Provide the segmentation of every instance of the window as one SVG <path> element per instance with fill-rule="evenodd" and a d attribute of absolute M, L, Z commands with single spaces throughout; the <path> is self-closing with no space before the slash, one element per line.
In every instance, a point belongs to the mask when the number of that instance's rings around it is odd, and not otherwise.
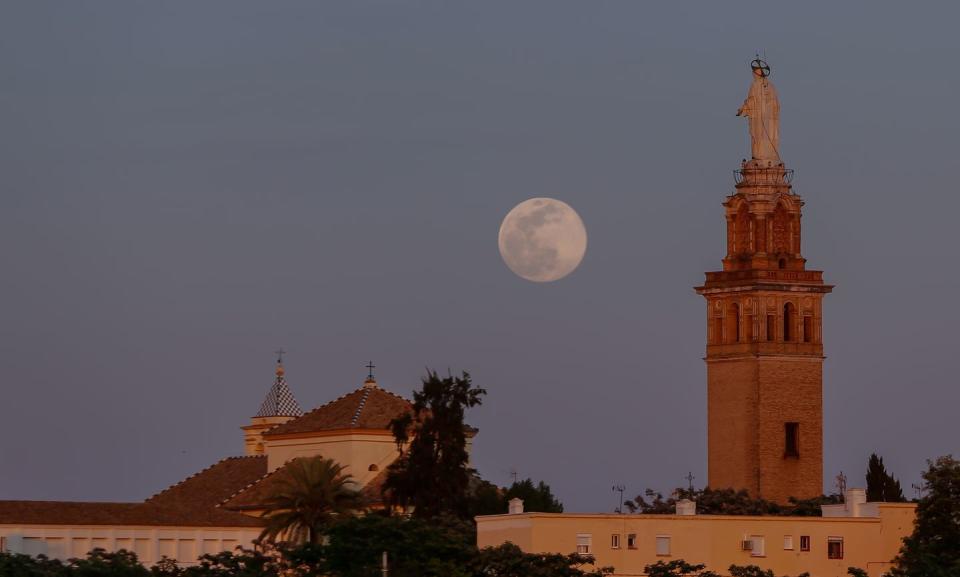
<path fill-rule="evenodd" d="M 778 268 L 781 269 L 785 269 L 786 267 L 786 259 L 781 258 L 778 262 Z"/>
<path fill-rule="evenodd" d="M 740 308 L 737 303 L 733 303 L 730 307 L 729 312 L 729 329 L 728 334 L 731 341 L 735 343 L 740 342 L 741 335 L 740 334 L 740 323 L 739 325 Z"/>
<path fill-rule="evenodd" d="M 810 552 L 810 536 L 800 536 L 800 551 L 805 552 Z"/>
<path fill-rule="evenodd" d="M 799 457 L 799 423 L 793 422 L 785 423 L 785 442 L 784 457 Z"/>
<path fill-rule="evenodd" d="M 812 342 L 813 332 L 813 317 L 808 315 L 803 317 L 803 342 L 808 343 Z"/>
<path fill-rule="evenodd" d="M 636 534 L 628 534 L 627 539 L 627 549 L 637 549 L 637 538 Z"/>
<path fill-rule="evenodd" d="M 793 329 L 793 324 L 795 320 L 795 311 L 792 303 L 787 303 L 784 305 L 783 318 L 783 339 L 785 342 L 794 340 Z"/>
<path fill-rule="evenodd" d="M 783 542 L 783 550 L 793 550 L 794 548 L 793 539 L 793 535 L 785 535 Z"/>
<path fill-rule="evenodd" d="M 670 556 L 670 536 L 664 536 L 656 536 L 656 556 Z"/>
<path fill-rule="evenodd" d="M 751 557 L 765 557 L 765 540 L 763 536 L 758 536 L 754 535 L 749 538 L 752 542 Z"/>
<path fill-rule="evenodd" d="M 620 547 L 620 535 L 618 534 L 612 534 L 611 537 L 611 549 L 619 549 Z"/>
<path fill-rule="evenodd" d="M 843 559 L 843 538 L 839 537 L 829 537 L 827 543 L 827 547 L 828 559 Z"/>
<path fill-rule="evenodd" d="M 776 336 L 776 320 L 775 315 L 768 314 L 766 318 L 766 340 L 771 342 L 775 340 Z"/>
<path fill-rule="evenodd" d="M 591 553 L 592 543 L 592 534 L 577 534 L 576 539 L 576 553 L 583 555 L 588 555 Z"/>
<path fill-rule="evenodd" d="M 0 553 L 5 552 L 6 552 L 6 537 L 0 536 Z"/>

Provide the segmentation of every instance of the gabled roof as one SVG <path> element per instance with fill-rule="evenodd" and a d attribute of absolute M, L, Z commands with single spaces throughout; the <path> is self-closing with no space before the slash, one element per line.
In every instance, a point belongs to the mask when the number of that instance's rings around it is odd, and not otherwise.
<path fill-rule="evenodd" d="M 263 521 L 239 513 L 218 508 L 217 504 L 235 492 L 264 476 L 267 465 L 265 456 L 227 458 L 144 501 L 139 503 L 70 502 L 54 501 L 0 501 L 0 524 L 83 525 L 109 525 L 249 527 L 262 526 Z"/>
<path fill-rule="evenodd" d="M 290 466 L 298 459 L 293 459 L 231 496 L 220 504 L 220 508 L 238 511 L 247 511 L 263 509 L 263 505 L 270 495 L 283 487 L 289 478 Z M 386 478 L 387 470 L 386 468 L 360 489 L 362 503 L 366 506 L 372 506 L 382 503 L 381 493 L 383 484 Z"/>
<path fill-rule="evenodd" d="M 307 433 L 346 429 L 387 429 L 391 420 L 406 412 L 412 411 L 412 404 L 404 398 L 380 388 L 372 381 L 368 381 L 364 386 L 358 389 L 286 423 L 277 426 L 264 433 L 264 437 L 301 433 Z"/>

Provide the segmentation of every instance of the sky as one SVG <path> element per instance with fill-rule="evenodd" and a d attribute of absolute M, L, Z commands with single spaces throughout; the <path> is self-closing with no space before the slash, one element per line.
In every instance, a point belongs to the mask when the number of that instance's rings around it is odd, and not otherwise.
<path fill-rule="evenodd" d="M 283 347 L 289 385 L 303 407 L 315 407 L 360 386 L 373 359 L 381 387 L 409 396 L 427 369 L 466 371 L 489 393 L 467 419 L 479 429 L 473 462 L 485 479 L 507 485 L 512 473 L 548 482 L 569 511 L 611 511 L 621 483 L 628 498 L 643 491 L 706 483 L 705 303 L 693 290 L 726 252 L 722 200 L 733 191 L 733 171 L 750 151 L 746 119 L 734 117 L 750 85 L 750 59 L 765 54 L 781 99 L 781 153 L 805 202 L 803 256 L 837 288 L 824 302 L 824 490 L 840 471 L 861 487 L 870 452 L 878 452 L 911 495 L 928 458 L 960 451 L 956 414 L 960 271 L 956 241 L 957 175 L 959 7 L 951 3 L 851 2 L 577 2 L 221 1 L 191 2 L 6 0 L 0 11 L 0 499 L 140 500 L 228 455 L 242 454 L 242 430 L 272 384 L 276 349 Z M 578 210 L 590 242 L 580 268 L 556 283 L 530 283 L 509 272 L 496 249 L 499 223 L 513 206 L 531 197 L 556 197 Z"/>

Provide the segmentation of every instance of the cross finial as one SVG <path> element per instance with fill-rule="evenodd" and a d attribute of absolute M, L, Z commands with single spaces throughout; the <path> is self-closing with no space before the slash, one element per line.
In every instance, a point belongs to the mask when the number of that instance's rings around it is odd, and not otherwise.
<path fill-rule="evenodd" d="M 281 348 L 278 350 L 274 352 L 278 355 L 277 364 L 282 364 L 283 359 L 283 355 L 287 352 Z"/>
<path fill-rule="evenodd" d="M 688 487 L 690 492 L 693 492 L 694 488 L 693 481 L 696 477 L 691 473 L 693 472 L 688 472 L 688 474 L 685 478 L 688 482 Z"/>
<path fill-rule="evenodd" d="M 367 365 L 365 365 L 368 370 L 368 380 L 371 381 L 375 380 L 374 377 L 374 370 L 375 366 L 372 361 L 369 361 Z"/>

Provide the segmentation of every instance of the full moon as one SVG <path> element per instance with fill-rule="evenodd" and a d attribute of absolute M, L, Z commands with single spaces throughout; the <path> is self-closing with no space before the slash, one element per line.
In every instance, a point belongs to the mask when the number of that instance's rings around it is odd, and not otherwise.
<path fill-rule="evenodd" d="M 552 282 L 565 277 L 576 269 L 582 260 L 587 247 L 587 234 L 583 223 L 576 211 L 564 202 L 549 198 L 532 198 L 517 205 L 506 215 L 500 227 L 498 241 L 500 254 L 507 266 L 518 276 L 533 282 Z"/>

